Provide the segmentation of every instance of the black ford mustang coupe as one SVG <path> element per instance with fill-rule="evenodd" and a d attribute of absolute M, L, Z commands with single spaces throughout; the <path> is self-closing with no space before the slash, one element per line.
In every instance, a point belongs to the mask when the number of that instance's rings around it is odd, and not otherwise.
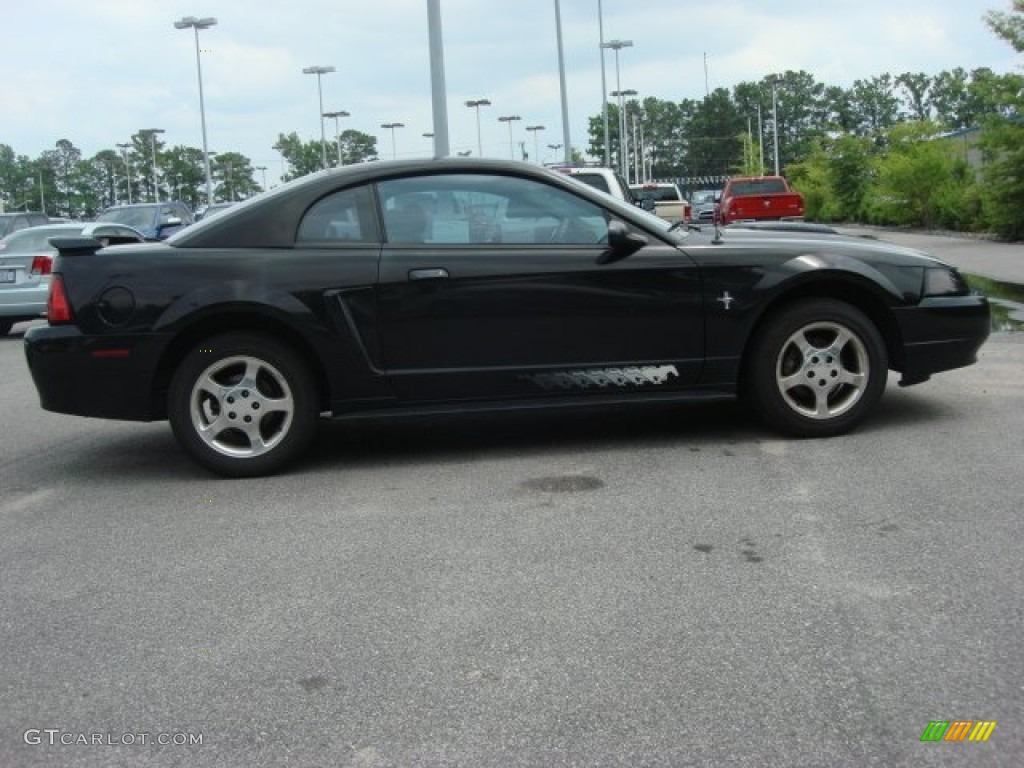
<path fill-rule="evenodd" d="M 168 419 L 179 442 L 198 463 L 225 476 L 251 476 L 274 472 L 302 453 L 324 413 L 335 418 L 708 399 L 741 396 L 772 426 L 791 435 L 818 437 L 846 432 L 864 419 L 883 393 L 889 368 L 901 373 L 903 385 L 925 381 L 935 372 L 972 364 L 989 331 L 988 301 L 971 293 L 955 269 L 915 251 L 823 231 L 687 230 L 549 170 L 521 163 L 468 158 L 362 164 L 306 176 L 181 231 L 163 243 L 105 247 L 90 239 L 57 239 L 47 324 L 25 334 L 27 360 L 45 410 L 130 421 Z"/>

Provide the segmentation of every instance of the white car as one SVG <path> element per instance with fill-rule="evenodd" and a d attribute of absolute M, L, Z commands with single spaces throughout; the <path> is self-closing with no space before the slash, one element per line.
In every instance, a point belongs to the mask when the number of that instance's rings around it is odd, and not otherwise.
<path fill-rule="evenodd" d="M 145 238 L 137 230 L 125 225 L 113 223 L 87 223 L 75 222 L 42 225 L 21 229 L 0 239 L 0 335 L 7 335 L 15 323 L 45 316 L 53 259 L 58 251 L 50 245 L 49 239 L 55 237 L 91 237 L 105 245 L 144 242 Z"/>

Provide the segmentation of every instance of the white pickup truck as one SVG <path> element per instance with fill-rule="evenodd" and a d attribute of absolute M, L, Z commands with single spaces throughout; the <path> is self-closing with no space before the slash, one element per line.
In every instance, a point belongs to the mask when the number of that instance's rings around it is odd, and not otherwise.
<path fill-rule="evenodd" d="M 677 185 L 673 183 L 661 182 L 649 182 L 629 187 L 635 200 L 642 201 L 646 198 L 654 201 L 653 213 L 670 222 L 689 222 L 692 217 L 692 208 L 690 204 L 682 195 Z"/>

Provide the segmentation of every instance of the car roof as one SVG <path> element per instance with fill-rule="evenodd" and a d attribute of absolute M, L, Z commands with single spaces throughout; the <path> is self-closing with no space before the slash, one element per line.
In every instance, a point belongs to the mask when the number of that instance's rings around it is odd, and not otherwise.
<path fill-rule="evenodd" d="M 586 197 L 601 206 L 614 208 L 617 214 L 629 219 L 640 215 L 639 210 L 628 203 L 622 203 L 606 193 L 581 185 L 560 169 L 553 169 L 522 161 L 481 158 L 445 158 L 375 161 L 339 167 L 310 174 L 234 204 L 231 211 L 220 216 L 207 218 L 174 234 L 165 243 L 180 247 L 292 247 L 295 235 L 292 226 L 311 205 L 321 198 L 342 188 L 414 174 L 466 172 L 478 174 L 509 175 L 536 180 L 570 190 L 576 195 Z M 609 172 L 603 168 L 586 168 L 581 171 Z"/>

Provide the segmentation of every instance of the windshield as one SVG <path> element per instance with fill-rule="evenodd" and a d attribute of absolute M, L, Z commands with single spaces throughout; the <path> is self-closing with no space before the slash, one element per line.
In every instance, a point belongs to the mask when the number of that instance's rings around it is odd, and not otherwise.
<path fill-rule="evenodd" d="M 640 198 L 647 197 L 656 201 L 663 202 L 679 202 L 681 199 L 675 187 L 671 186 L 633 186 L 630 188 L 633 193 L 635 198 Z"/>
<path fill-rule="evenodd" d="M 752 195 L 784 193 L 787 191 L 785 184 L 782 179 L 760 179 L 756 180 L 738 181 L 732 184 L 730 188 L 730 193 L 734 196 L 748 196 Z"/>
<path fill-rule="evenodd" d="M 124 224 L 140 230 L 153 229 L 158 206 L 135 206 L 109 209 L 97 217 L 97 221 L 106 221 Z"/>

